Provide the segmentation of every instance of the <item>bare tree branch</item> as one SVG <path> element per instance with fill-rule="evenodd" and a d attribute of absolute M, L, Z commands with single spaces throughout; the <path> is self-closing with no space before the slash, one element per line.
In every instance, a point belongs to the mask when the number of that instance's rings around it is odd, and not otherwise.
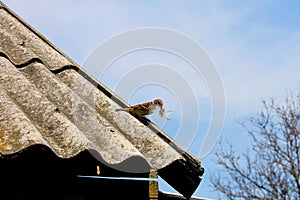
<path fill-rule="evenodd" d="M 250 122 L 251 127 L 247 126 L 244 122 L 239 122 L 249 134 L 252 142 L 250 152 L 241 155 L 235 152 L 232 145 L 227 145 L 225 148 L 222 143 L 215 154 L 216 158 L 216 163 L 224 169 L 222 173 L 216 173 L 211 176 L 211 182 L 214 189 L 220 193 L 220 197 L 226 197 L 230 199 L 300 199 L 300 95 L 295 95 L 291 92 L 287 97 L 284 105 L 277 105 L 274 99 L 268 101 L 262 101 L 262 111 L 257 116 L 251 117 L 247 120 Z"/>

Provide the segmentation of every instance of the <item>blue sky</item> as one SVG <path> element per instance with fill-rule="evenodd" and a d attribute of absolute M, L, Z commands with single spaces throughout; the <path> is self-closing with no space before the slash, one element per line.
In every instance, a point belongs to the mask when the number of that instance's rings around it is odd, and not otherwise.
<path fill-rule="evenodd" d="M 157 27 L 177 31 L 189 37 L 202 46 L 213 61 L 221 76 L 225 88 L 226 98 L 226 117 L 221 137 L 225 141 L 229 141 L 240 151 L 245 150 L 240 141 L 247 143 L 247 137 L 245 131 L 236 123 L 235 119 L 244 119 L 249 115 L 260 111 L 261 99 L 276 97 L 279 101 L 283 101 L 287 90 L 300 90 L 300 55 L 300 1 L 294 1 L 199 1 L 195 0 L 185 1 L 168 0 L 162 1 L 123 1 L 119 0 L 107 1 L 88 0 L 84 1 L 75 0 L 32 1 L 6 0 L 2 1 L 34 27 L 71 58 L 81 66 L 98 45 L 114 35 L 134 29 L 146 27 Z M 188 70 L 180 71 L 187 64 L 163 52 L 154 52 L 139 54 L 125 56 L 114 63 L 106 75 L 119 77 L 123 75 L 117 69 L 122 66 L 123 71 L 132 70 L 132 66 L 138 66 L 151 63 L 173 66 L 184 78 L 189 80 L 192 88 L 201 92 L 196 94 L 198 101 L 198 106 L 201 120 L 196 123 L 194 117 L 182 117 L 180 106 L 188 110 L 184 112 L 192 113 L 195 107 L 182 106 L 176 97 L 176 91 L 160 88 L 142 87 L 133 94 L 130 103 L 141 102 L 156 95 L 161 95 L 168 100 L 167 106 L 173 110 L 173 120 L 164 122 L 164 129 L 176 138 L 176 132 L 179 122 L 194 124 L 199 122 L 199 128 L 197 136 L 189 147 L 190 151 L 197 156 L 208 126 L 210 111 L 211 113 L 209 94 L 201 78 L 193 79 L 193 72 Z M 212 162 L 212 153 L 201 159 L 206 171 L 203 180 L 195 195 L 210 198 L 216 197 L 209 187 L 209 173 L 219 169 Z M 103 82 L 113 89 L 117 83 L 104 78 Z M 153 116 L 154 121 L 160 122 L 158 116 Z M 90 71 L 96 78 L 100 74 Z M 169 190 L 162 182 L 162 189 Z M 188 132 L 188 126 L 183 130 Z"/>

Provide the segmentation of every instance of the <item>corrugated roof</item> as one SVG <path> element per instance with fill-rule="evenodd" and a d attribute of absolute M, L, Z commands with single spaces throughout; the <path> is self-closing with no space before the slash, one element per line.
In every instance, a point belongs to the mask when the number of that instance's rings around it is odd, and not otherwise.
<path fill-rule="evenodd" d="M 142 158 L 148 163 L 151 168 L 157 169 L 166 168 L 176 161 L 187 167 L 196 180 L 194 182 L 199 184 L 203 169 L 199 161 L 182 148 L 171 138 L 153 124 L 145 125 L 136 118 L 125 112 L 115 112 L 115 109 L 126 104 L 123 100 L 87 73 L 79 66 L 3 4 L 1 2 L 0 17 L 0 128 L 0 150 L 1 156 L 16 153 L 32 145 L 41 144 L 48 146 L 57 156 L 64 158 L 70 158 L 87 149 L 92 149 L 101 155 L 101 159 L 110 164 L 118 164 L 134 156 Z"/>

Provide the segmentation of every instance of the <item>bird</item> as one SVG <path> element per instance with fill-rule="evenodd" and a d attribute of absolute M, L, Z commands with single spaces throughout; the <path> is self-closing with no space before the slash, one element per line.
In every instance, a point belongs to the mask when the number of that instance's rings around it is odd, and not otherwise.
<path fill-rule="evenodd" d="M 160 115 L 162 116 L 165 109 L 164 110 L 164 105 L 162 100 L 160 99 L 154 99 L 153 101 L 147 102 L 140 104 L 123 108 L 119 108 L 115 110 L 118 111 L 128 111 L 128 112 L 141 118 L 145 118 L 147 116 L 145 115 L 149 115 L 153 113 L 158 109 L 160 109 Z"/>

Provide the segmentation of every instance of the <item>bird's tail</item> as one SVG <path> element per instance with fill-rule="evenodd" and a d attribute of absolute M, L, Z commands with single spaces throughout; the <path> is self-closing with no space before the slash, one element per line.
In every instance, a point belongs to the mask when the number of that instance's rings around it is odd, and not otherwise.
<path fill-rule="evenodd" d="M 129 108 L 118 108 L 114 111 L 129 111 Z"/>

